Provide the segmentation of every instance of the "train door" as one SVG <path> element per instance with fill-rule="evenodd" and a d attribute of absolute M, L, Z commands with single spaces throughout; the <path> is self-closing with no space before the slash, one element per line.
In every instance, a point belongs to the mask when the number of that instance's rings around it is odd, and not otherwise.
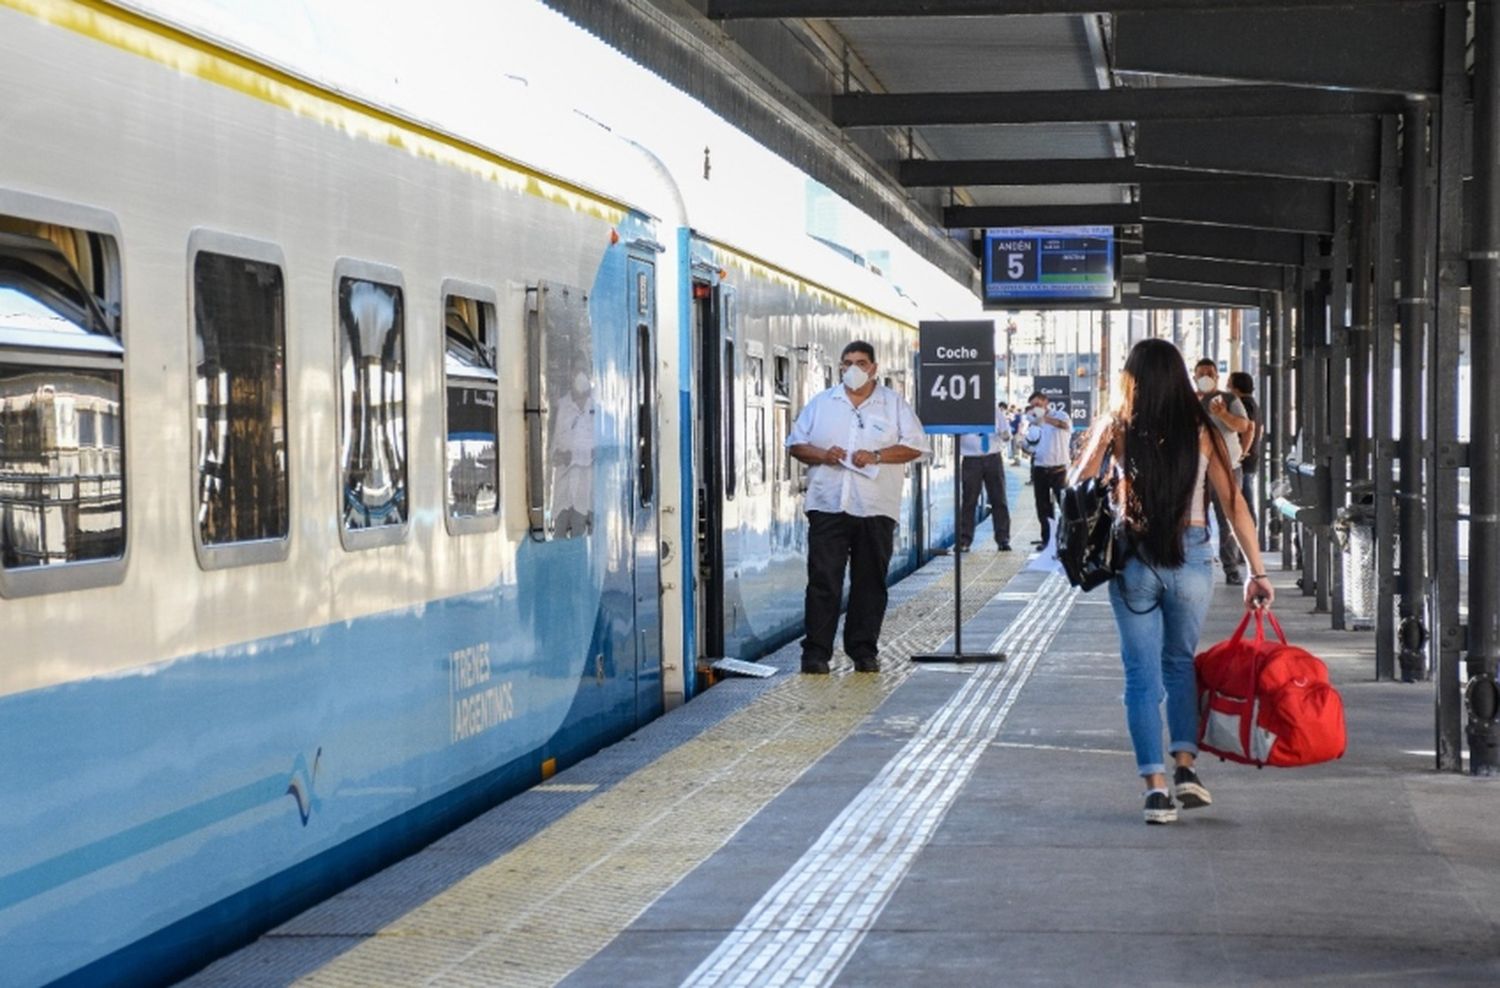
<path fill-rule="evenodd" d="M 632 520 L 636 662 L 636 695 L 637 723 L 643 723 L 661 714 L 663 705 L 659 518 L 657 508 L 657 442 L 655 361 L 656 353 L 655 268 L 653 261 L 633 254 L 628 263 L 629 324 L 634 335 L 633 358 L 633 385 L 635 451 Z"/>
<path fill-rule="evenodd" d="M 693 282 L 694 316 L 693 346 L 695 397 L 694 417 L 698 578 L 696 582 L 695 605 L 697 637 L 696 650 L 700 666 L 723 656 L 725 636 L 724 504 L 727 492 L 733 489 L 734 477 L 732 388 L 724 385 L 734 370 L 734 341 L 731 329 L 732 292 L 720 284 L 697 280 Z"/>
<path fill-rule="evenodd" d="M 928 539 L 930 528 L 929 493 L 930 469 L 919 459 L 910 465 L 910 473 L 912 488 L 911 512 L 912 542 L 915 548 L 915 564 L 919 566 L 925 563 L 931 554 Z M 910 381 L 916 382 L 913 387 L 920 387 L 919 358 L 914 354 L 911 359 Z M 906 395 L 915 408 L 916 402 L 916 393 L 912 391 Z"/>

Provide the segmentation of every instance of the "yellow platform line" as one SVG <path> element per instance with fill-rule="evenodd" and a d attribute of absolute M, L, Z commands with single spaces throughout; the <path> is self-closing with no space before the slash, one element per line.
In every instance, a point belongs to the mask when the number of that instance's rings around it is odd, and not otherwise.
<path fill-rule="evenodd" d="M 604 947 L 650 905 L 731 838 L 758 811 L 855 729 L 912 671 L 905 657 L 935 648 L 951 633 L 952 573 L 888 614 L 880 675 L 789 676 L 738 713 L 670 751 L 297 983 L 312 986 L 432 985 L 535 986 L 556 983 Z M 965 557 L 965 619 L 973 616 L 1025 564 L 1026 555 L 985 552 Z"/>

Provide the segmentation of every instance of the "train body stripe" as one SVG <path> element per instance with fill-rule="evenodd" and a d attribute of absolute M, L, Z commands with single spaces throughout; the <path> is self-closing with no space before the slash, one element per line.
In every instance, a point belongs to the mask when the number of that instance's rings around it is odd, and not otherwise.
<path fill-rule="evenodd" d="M 528 167 L 432 125 L 420 123 L 203 38 L 103 0 L 0 0 L 0 5 L 172 69 L 367 140 L 388 145 L 447 166 L 462 170 L 515 191 L 549 200 L 612 223 L 621 222 L 629 207 L 607 196 Z"/>

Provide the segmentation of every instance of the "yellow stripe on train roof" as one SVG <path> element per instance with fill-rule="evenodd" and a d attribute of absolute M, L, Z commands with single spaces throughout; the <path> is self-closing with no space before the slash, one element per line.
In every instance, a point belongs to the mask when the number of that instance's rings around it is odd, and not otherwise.
<path fill-rule="evenodd" d="M 518 163 L 474 143 L 336 91 L 180 29 L 103 0 L 0 0 L 0 7 L 8 7 L 51 25 L 60 27 L 203 80 L 376 143 L 383 143 L 452 167 L 458 168 L 515 191 L 546 199 L 615 224 L 629 212 L 625 204 Z"/>

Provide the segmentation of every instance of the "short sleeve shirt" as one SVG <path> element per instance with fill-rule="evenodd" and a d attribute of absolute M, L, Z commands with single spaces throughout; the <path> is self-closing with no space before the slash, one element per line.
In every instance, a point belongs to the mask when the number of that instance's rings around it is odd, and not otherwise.
<path fill-rule="evenodd" d="M 839 446 L 851 454 L 858 449 L 877 450 L 900 445 L 928 453 L 929 445 L 921 423 L 905 399 L 894 390 L 878 384 L 870 396 L 856 408 L 841 383 L 814 396 L 800 412 L 786 440 L 787 448 L 803 443 L 825 448 Z M 808 468 L 805 510 L 847 514 L 859 517 L 883 516 L 899 520 L 901 495 L 905 472 L 900 464 L 877 464 L 873 478 L 841 465 L 815 464 Z"/>
<path fill-rule="evenodd" d="M 960 448 L 961 456 L 980 456 L 999 453 L 1005 442 L 1009 440 L 1011 435 L 1010 427 L 1006 415 L 997 408 L 995 430 L 989 433 L 966 433 L 961 435 Z"/>
<path fill-rule="evenodd" d="M 1238 433 L 1227 426 L 1210 412 L 1210 419 L 1218 429 L 1226 444 L 1229 462 L 1236 465 L 1240 463 L 1242 452 Z M 1201 400 L 1205 411 L 1209 410 L 1210 404 L 1215 397 L 1222 397 L 1229 412 L 1237 417 L 1247 417 L 1245 407 L 1238 397 L 1227 391 L 1213 391 L 1203 396 Z"/>

